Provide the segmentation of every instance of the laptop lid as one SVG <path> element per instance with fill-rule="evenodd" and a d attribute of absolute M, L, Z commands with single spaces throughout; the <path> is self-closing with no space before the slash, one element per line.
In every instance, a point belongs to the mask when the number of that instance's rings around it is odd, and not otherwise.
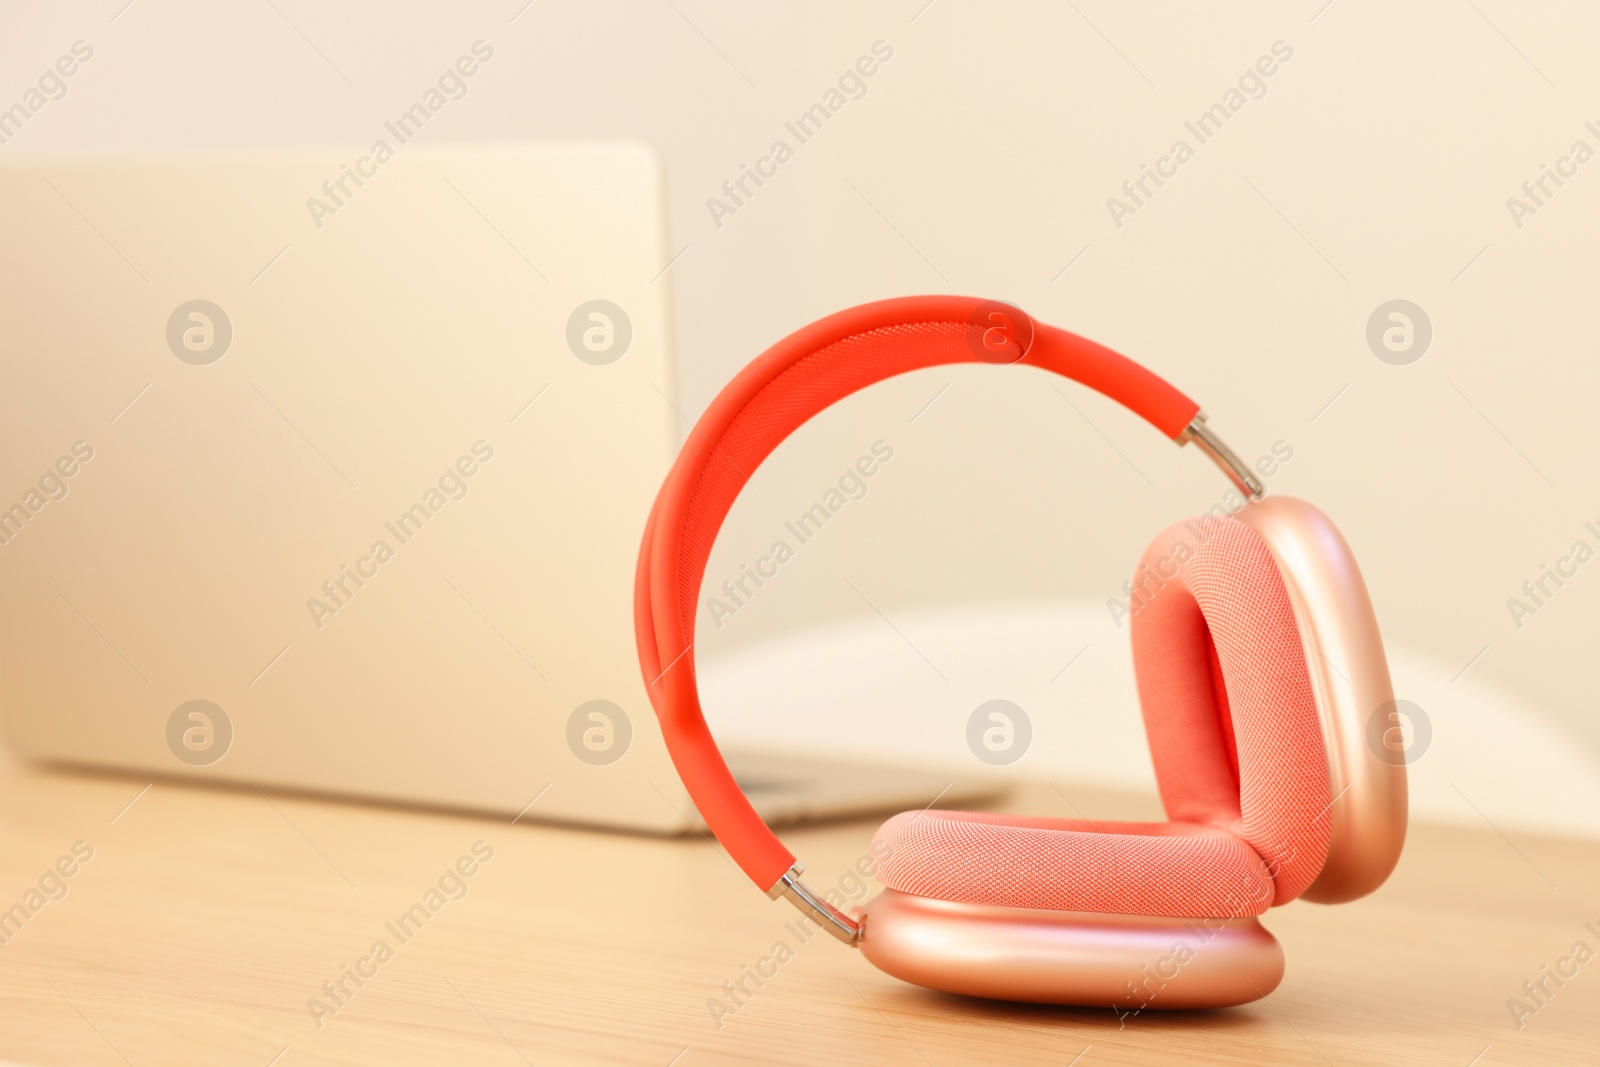
<path fill-rule="evenodd" d="M 431 148 L 389 137 L 365 148 L 233 158 L 14 161 L 0 168 L 9 231 L 0 255 L 0 333 L 7 385 L 0 393 L 0 696 L 10 744 L 34 758 L 512 813 L 543 817 L 663 830 L 681 829 L 686 806 L 654 726 L 635 658 L 630 611 L 634 556 L 649 504 L 675 450 L 660 171 L 650 151 L 633 143 Z"/>

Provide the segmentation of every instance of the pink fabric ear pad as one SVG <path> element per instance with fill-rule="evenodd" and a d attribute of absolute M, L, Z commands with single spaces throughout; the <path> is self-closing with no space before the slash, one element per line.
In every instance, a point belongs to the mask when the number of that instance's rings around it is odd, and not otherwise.
<path fill-rule="evenodd" d="M 1325 864 L 1330 840 L 1330 779 L 1320 720 L 1305 660 L 1306 653 L 1283 578 L 1265 542 L 1250 526 L 1229 517 L 1202 516 L 1168 528 L 1150 544 L 1136 572 L 1130 622 L 1135 673 L 1156 777 L 1168 818 L 1226 828 L 1242 837 L 1266 863 L 1276 882 L 1274 904 L 1287 903 L 1311 885 Z"/>
<path fill-rule="evenodd" d="M 1234 918 L 1261 914 L 1274 900 L 1272 879 L 1260 857 L 1240 838 L 1224 830 L 1198 824 L 1105 822 L 987 813 L 929 810 L 895 815 L 878 830 L 872 851 L 882 857 L 876 876 L 883 886 L 918 896 L 958 902 L 1056 910 L 1171 916 Z"/>
<path fill-rule="evenodd" d="M 1329 772 L 1303 647 L 1282 577 L 1266 545 L 1251 528 L 1231 518 L 1202 517 L 1168 528 L 1152 542 L 1135 574 L 1131 626 L 1135 670 L 1156 776 L 1171 823 L 1118 823 L 931 810 L 897 815 L 880 828 L 873 848 L 884 855 L 877 874 L 882 885 L 914 895 L 968 903 L 1128 914 L 1229 918 L 1255 915 L 1297 897 L 1320 873 L 1329 845 Z"/>

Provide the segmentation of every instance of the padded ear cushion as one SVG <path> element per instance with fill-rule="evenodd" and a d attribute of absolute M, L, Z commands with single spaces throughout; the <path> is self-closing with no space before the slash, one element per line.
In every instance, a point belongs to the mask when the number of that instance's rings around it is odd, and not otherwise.
<path fill-rule="evenodd" d="M 917 896 L 957 902 L 1059 910 L 1183 917 L 1235 918 L 1254 915 L 1293 899 L 1315 880 L 1327 857 L 1330 833 L 1328 764 L 1303 646 L 1282 576 L 1268 548 L 1256 532 L 1234 519 L 1207 516 L 1171 527 L 1151 543 L 1136 573 L 1131 611 L 1134 663 L 1151 751 L 1164 803 L 1173 823 L 1116 823 L 929 810 L 898 815 L 881 826 L 874 843 L 882 885 Z"/>
<path fill-rule="evenodd" d="M 881 857 L 876 877 L 885 887 L 922 897 L 958 902 L 1056 910 L 1182 917 L 1235 918 L 1262 914 L 1274 899 L 1273 880 L 1260 856 L 1240 838 L 1215 827 L 1195 824 L 1102 822 L 984 813 L 930 810 L 898 814 L 879 828 L 872 853 Z"/>
<path fill-rule="evenodd" d="M 1154 766 L 1166 811 L 1173 820 L 1221 827 L 1240 835 L 1265 862 L 1275 881 L 1274 905 L 1294 899 L 1314 881 L 1326 861 L 1330 836 L 1330 777 L 1320 721 L 1305 660 L 1305 649 L 1282 576 L 1267 546 L 1252 528 L 1230 517 L 1203 516 L 1168 528 L 1147 549 L 1136 573 L 1130 611 L 1135 672 Z"/>

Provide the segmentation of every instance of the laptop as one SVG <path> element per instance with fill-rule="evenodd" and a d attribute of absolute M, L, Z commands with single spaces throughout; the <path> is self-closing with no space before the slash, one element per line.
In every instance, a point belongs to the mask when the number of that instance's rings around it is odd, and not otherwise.
<path fill-rule="evenodd" d="M 639 536 L 683 424 L 674 404 L 661 170 L 650 150 L 631 142 L 436 148 L 389 138 L 363 148 L 235 157 L 13 160 L 0 167 L 8 224 L 0 259 L 0 604 L 0 705 L 10 746 L 37 760 L 665 833 L 702 826 L 665 753 L 635 660 L 630 598 Z M 768 818 L 789 821 L 968 800 L 987 785 L 752 752 L 729 756 Z"/>

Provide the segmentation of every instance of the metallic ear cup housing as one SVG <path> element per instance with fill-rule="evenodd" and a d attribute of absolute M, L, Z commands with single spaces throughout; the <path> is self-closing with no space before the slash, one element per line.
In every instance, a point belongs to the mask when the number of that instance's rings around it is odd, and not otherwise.
<path fill-rule="evenodd" d="M 1252 503 L 1234 516 L 1257 531 L 1271 550 L 1283 576 L 1301 634 L 1322 724 L 1331 782 L 1331 840 L 1323 871 L 1302 897 L 1315 902 L 1338 903 L 1364 896 L 1382 884 L 1399 860 L 1407 825 L 1407 783 L 1404 760 L 1368 743 L 1370 721 L 1393 706 L 1393 690 L 1373 608 L 1358 567 L 1344 539 L 1328 517 L 1306 501 L 1278 495 Z"/>
<path fill-rule="evenodd" d="M 951 902 L 915 896 L 890 889 L 883 891 L 864 906 L 859 947 L 868 960 L 886 973 L 923 987 L 972 996 L 1027 1002 L 1146 1009 L 1181 1009 L 1227 1007 L 1252 1001 L 1273 991 L 1285 972 L 1283 948 L 1256 918 L 1177 918 L 1049 910 Z"/>

